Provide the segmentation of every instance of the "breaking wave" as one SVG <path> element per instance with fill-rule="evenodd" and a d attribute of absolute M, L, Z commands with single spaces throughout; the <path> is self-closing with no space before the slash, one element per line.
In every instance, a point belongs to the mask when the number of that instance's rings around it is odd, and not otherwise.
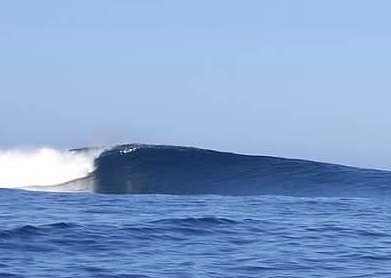
<path fill-rule="evenodd" d="M 378 197 L 391 197 L 391 172 L 358 168 L 303 160 L 264 156 L 255 156 L 235 154 L 195 148 L 157 145 L 129 144 L 114 147 L 106 150 L 92 148 L 64 151 L 47 148 L 25 151 L 18 150 L 0 151 L 0 187 L 48 191 L 90 191 L 111 194 L 163 194 L 182 195 L 205 194 L 230 195 L 259 195 L 264 194 L 293 196 Z"/>
<path fill-rule="evenodd" d="M 0 187 L 5 188 L 18 188 L 34 190 L 61 191 L 79 191 L 75 187 L 70 185 L 69 182 L 76 181 L 89 176 L 94 170 L 94 160 L 101 154 L 101 149 L 81 149 L 65 151 L 48 148 L 42 148 L 38 149 L 30 149 L 24 150 L 20 149 L 6 150 L 0 150 Z M 81 185 L 81 187 L 85 187 L 85 184 Z"/>

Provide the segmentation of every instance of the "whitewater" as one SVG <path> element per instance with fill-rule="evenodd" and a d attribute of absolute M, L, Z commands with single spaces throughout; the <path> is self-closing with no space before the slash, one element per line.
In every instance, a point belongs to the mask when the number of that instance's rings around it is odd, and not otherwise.
<path fill-rule="evenodd" d="M 94 148 L 79 150 L 59 150 L 47 147 L 36 149 L 22 149 L 0 150 L 0 187 L 5 188 L 17 188 L 35 190 L 55 190 L 53 186 L 76 180 L 87 176 L 94 171 L 94 161 L 102 151 L 102 149 Z M 57 187 L 59 191 L 62 187 Z"/>
<path fill-rule="evenodd" d="M 296 159 L 256 155 L 252 156 L 187 147 L 138 144 L 126 144 L 107 148 L 86 148 L 71 150 L 58 150 L 51 148 L 7 150 L 0 153 L 0 277 L 229 277 L 391 277 L 391 220 L 390 216 L 391 172 Z"/>

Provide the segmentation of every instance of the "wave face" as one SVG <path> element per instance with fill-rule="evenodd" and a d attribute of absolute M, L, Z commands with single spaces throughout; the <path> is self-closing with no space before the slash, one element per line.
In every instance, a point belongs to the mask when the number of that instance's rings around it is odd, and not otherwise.
<path fill-rule="evenodd" d="M 273 194 L 293 196 L 351 196 L 358 197 L 381 196 L 391 196 L 390 191 L 391 172 L 386 171 L 363 169 L 332 164 L 293 159 L 289 159 L 274 157 L 241 155 L 187 147 L 131 144 L 115 147 L 102 153 L 95 161 L 94 184 L 94 191 L 101 193 L 136 194 L 167 194 L 184 195 L 190 194 L 245 195 Z"/>
<path fill-rule="evenodd" d="M 18 188 L 45 191 L 87 191 L 91 189 L 92 185 L 89 176 L 94 170 L 94 159 L 99 156 L 101 150 L 97 149 L 78 149 L 67 151 L 62 151 L 50 148 L 39 148 L 41 149 L 26 150 L 16 149 L 14 150 L 0 151 L 0 187 L 5 188 Z"/>

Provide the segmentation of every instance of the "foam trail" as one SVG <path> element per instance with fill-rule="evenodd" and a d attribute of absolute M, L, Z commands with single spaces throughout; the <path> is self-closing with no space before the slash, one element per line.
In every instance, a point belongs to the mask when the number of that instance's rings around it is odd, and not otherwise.
<path fill-rule="evenodd" d="M 30 150 L 17 149 L 9 150 L 0 150 L 0 188 L 23 188 L 37 190 L 42 190 L 46 187 L 50 190 L 54 185 L 66 183 L 73 180 L 80 179 L 87 176 L 94 171 L 94 160 L 103 151 L 98 149 L 89 149 L 74 151 L 68 151 L 58 150 L 51 148 L 42 148 Z"/>

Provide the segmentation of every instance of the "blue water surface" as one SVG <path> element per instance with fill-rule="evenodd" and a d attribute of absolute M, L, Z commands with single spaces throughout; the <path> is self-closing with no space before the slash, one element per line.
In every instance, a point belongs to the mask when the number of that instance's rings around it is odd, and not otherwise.
<path fill-rule="evenodd" d="M 234 197 L 210 195 L 182 196 L 158 195 L 104 195 L 89 193 L 47 193 L 0 189 L 0 277 L 248 277 L 391 277 L 391 206 L 385 199 L 365 198 L 262 196 L 238 196 Z"/>

